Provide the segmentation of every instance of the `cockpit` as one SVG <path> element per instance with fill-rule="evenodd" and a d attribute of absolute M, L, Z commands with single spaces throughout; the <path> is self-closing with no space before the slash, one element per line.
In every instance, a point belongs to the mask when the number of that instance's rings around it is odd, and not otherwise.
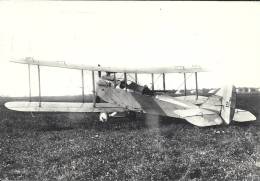
<path fill-rule="evenodd" d="M 115 76 L 108 72 L 106 73 L 108 74 L 101 76 L 101 77 L 99 81 L 98 80 L 98 85 L 101 86 L 117 88 L 122 89 L 126 89 L 133 92 L 141 93 L 143 95 L 154 95 L 153 91 L 150 90 L 147 85 L 142 86 L 132 81 L 128 81 L 117 79 L 115 79 Z"/>

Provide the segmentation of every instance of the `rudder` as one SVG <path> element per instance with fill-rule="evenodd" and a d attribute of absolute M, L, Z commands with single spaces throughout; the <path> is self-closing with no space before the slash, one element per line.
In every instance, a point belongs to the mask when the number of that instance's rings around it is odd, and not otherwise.
<path fill-rule="evenodd" d="M 221 106 L 220 115 L 226 124 L 229 124 L 233 118 L 234 114 L 235 114 L 236 100 L 236 90 L 235 86 L 226 86 L 222 88 L 216 93 L 216 95 L 221 97 Z"/>

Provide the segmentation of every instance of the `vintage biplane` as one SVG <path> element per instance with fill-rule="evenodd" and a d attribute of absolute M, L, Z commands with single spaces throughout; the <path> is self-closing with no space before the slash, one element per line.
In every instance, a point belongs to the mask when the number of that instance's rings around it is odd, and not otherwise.
<path fill-rule="evenodd" d="M 179 118 L 185 120 L 194 125 L 201 127 L 224 124 L 228 124 L 232 121 L 243 122 L 256 120 L 256 117 L 251 113 L 247 111 L 235 108 L 236 104 L 236 91 L 234 86 L 227 86 L 220 89 L 213 95 L 209 97 L 198 96 L 198 86 L 197 73 L 205 71 L 204 69 L 198 66 L 186 67 L 180 67 L 180 66 L 164 68 L 138 68 L 134 69 L 126 68 L 117 68 L 68 64 L 61 62 L 39 61 L 32 58 L 24 58 L 26 59 L 12 61 L 16 63 L 27 64 L 29 69 L 29 85 L 30 85 L 30 66 L 38 66 L 39 101 L 24 101 L 8 102 L 4 105 L 10 110 L 30 112 L 98 112 L 101 121 L 105 121 L 119 112 L 151 114 L 158 116 L 166 116 L 174 118 Z M 82 102 L 43 102 L 41 99 L 41 83 L 40 66 L 58 67 L 72 69 L 79 69 L 82 73 Z M 165 76 L 170 73 L 180 73 L 184 75 L 184 95 L 180 96 L 172 96 L 166 91 L 165 84 Z M 84 102 L 84 71 L 92 71 L 93 102 Z M 190 73 L 195 74 L 196 90 L 196 95 L 186 95 L 186 74 Z M 139 74 L 151 74 L 152 87 L 150 89 L 146 86 L 139 85 L 137 79 Z M 162 75 L 162 80 L 163 90 L 154 90 L 154 78 L 155 74 Z M 134 80 L 128 80 L 129 74 L 133 74 Z M 122 79 L 117 78 L 118 73 L 123 75 Z M 31 97 L 31 85 L 29 87 L 29 94 Z M 98 80 L 95 82 L 96 74 L 98 75 Z"/>

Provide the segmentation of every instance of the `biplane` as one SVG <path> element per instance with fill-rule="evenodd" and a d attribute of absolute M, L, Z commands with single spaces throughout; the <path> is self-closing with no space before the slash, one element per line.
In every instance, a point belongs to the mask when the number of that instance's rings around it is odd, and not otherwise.
<path fill-rule="evenodd" d="M 99 113 L 100 121 L 104 121 L 120 112 L 131 113 L 125 115 L 132 115 L 136 113 L 156 115 L 157 116 L 164 116 L 183 119 L 196 126 L 203 127 L 224 124 L 230 124 L 231 120 L 238 122 L 254 121 L 256 118 L 253 114 L 246 110 L 236 109 L 236 90 L 234 86 L 226 86 L 220 89 L 214 94 L 208 97 L 198 95 L 198 84 L 197 73 L 206 71 L 199 66 L 185 67 L 180 66 L 163 68 L 118 68 L 98 66 L 93 66 L 69 64 L 62 62 L 39 61 L 32 58 L 26 58 L 19 60 L 12 61 L 16 63 L 27 64 L 29 69 L 29 84 L 30 86 L 30 66 L 38 66 L 39 101 L 17 101 L 4 103 L 6 107 L 11 110 L 29 112 L 94 112 Z M 42 66 L 57 67 L 61 68 L 74 69 L 81 71 L 82 79 L 82 102 L 47 102 L 41 100 L 41 84 L 40 67 Z M 183 74 L 184 80 L 184 95 L 178 96 L 173 96 L 168 93 L 166 89 L 165 80 L 166 74 L 179 73 Z M 93 102 L 84 102 L 84 71 L 92 71 Z M 186 74 L 195 74 L 196 95 L 186 95 Z M 151 74 L 152 88 L 138 84 L 138 74 Z M 154 77 L 156 73 L 162 75 L 162 80 L 163 90 L 154 90 Z M 128 80 L 128 74 L 134 74 L 134 80 Z M 119 73 L 123 75 L 122 79 L 116 78 Z M 29 87 L 29 95 L 31 98 L 31 88 Z"/>

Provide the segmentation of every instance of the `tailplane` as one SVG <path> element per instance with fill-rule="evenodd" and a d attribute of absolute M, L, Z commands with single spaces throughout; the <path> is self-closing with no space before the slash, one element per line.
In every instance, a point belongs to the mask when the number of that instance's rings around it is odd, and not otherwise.
<path fill-rule="evenodd" d="M 231 120 L 233 120 L 239 122 L 253 121 L 257 119 L 256 118 L 253 114 L 248 111 L 237 109 L 236 108 L 236 90 L 235 86 L 226 86 L 222 88 L 212 96 L 204 103 L 201 106 L 201 108 L 204 108 L 209 110 L 213 110 L 220 113 L 219 114 L 220 116 L 226 124 L 230 124 Z"/>
<path fill-rule="evenodd" d="M 234 118 L 233 116 L 233 121 L 239 122 L 243 122 L 254 121 L 256 120 L 256 118 L 253 114 L 248 111 L 243 110 L 239 109 L 235 109 Z"/>

